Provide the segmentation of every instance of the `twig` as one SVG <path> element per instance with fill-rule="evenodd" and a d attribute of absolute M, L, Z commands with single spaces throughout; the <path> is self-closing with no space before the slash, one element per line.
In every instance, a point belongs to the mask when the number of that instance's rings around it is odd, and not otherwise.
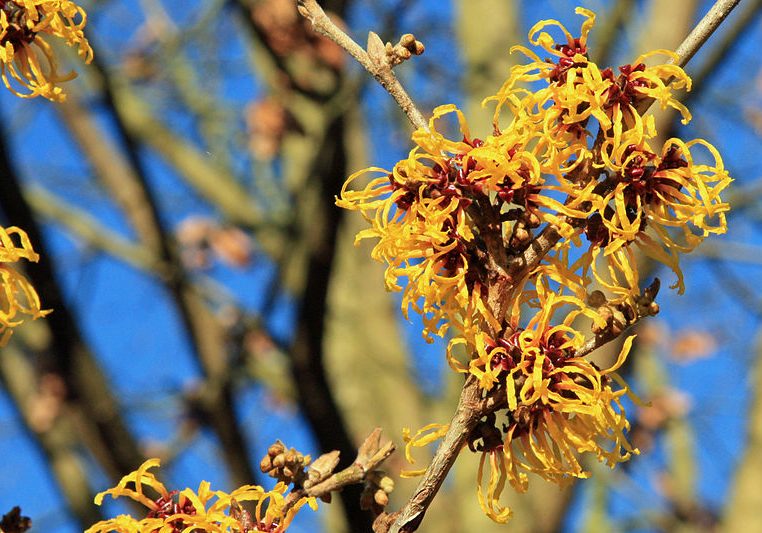
<path fill-rule="evenodd" d="M 438 492 L 447 475 L 457 458 L 469 435 L 483 415 L 479 408 L 481 396 L 481 391 L 478 381 L 473 375 L 469 375 L 463 387 L 456 412 L 445 435 L 411 499 L 406 503 L 389 530 L 390 533 L 410 532 L 416 530 L 421 522 L 427 509 Z M 385 529 L 376 529 L 377 533 L 381 533 Z"/>
<path fill-rule="evenodd" d="M 355 484 L 363 482 L 369 473 L 376 469 L 380 464 L 394 452 L 395 446 L 390 442 L 384 446 L 372 457 L 365 461 L 356 461 L 350 466 L 336 473 L 320 483 L 306 489 L 305 490 L 306 495 L 319 498 L 332 492 L 339 490 L 347 485 Z"/>
<path fill-rule="evenodd" d="M 677 48 L 676 53 L 677 57 L 669 62 L 678 65 L 683 68 L 709 38 L 733 9 L 741 0 L 717 0 L 712 7 Z M 637 111 L 642 115 L 648 110 L 655 100 L 651 98 L 645 98 L 636 107 Z M 672 77 L 665 83 L 669 84 L 674 78 Z"/>
<path fill-rule="evenodd" d="M 295 505 L 304 497 L 323 498 L 348 486 L 364 482 L 370 473 L 374 471 L 394 452 L 395 446 L 391 441 L 381 446 L 381 428 L 375 428 L 360 446 L 356 459 L 350 466 L 338 472 L 332 473 L 339 460 L 339 452 L 335 451 L 322 455 L 311 466 L 309 476 L 317 476 L 312 480 L 312 484 L 306 483 L 304 487 L 296 489 L 289 494 L 284 504 L 283 513 Z"/>
<path fill-rule="evenodd" d="M 714 32 L 722 22 L 736 6 L 741 0 L 717 0 L 712 7 L 685 39 L 678 47 L 676 51 L 678 58 L 677 64 L 682 67 L 689 61 Z"/>
<path fill-rule="evenodd" d="M 160 260 L 158 256 L 142 243 L 135 243 L 102 225 L 93 217 L 40 186 L 32 185 L 23 191 L 29 203 L 35 212 L 62 226 L 88 246 L 105 252 L 146 273 L 154 274 L 161 278 L 169 277 L 170 266 Z"/>
<path fill-rule="evenodd" d="M 742 11 L 737 14 L 732 24 L 725 30 L 723 35 L 719 36 L 719 42 L 710 50 L 704 52 L 700 70 L 692 72 L 691 77 L 693 81 L 693 90 L 682 98 L 683 104 L 688 105 L 689 101 L 695 100 L 701 93 L 709 78 L 714 75 L 735 45 L 746 31 L 753 27 L 753 23 L 762 15 L 762 0 L 752 0 L 742 6 Z M 668 137 L 676 135 L 668 134 Z"/>
<path fill-rule="evenodd" d="M 380 43 L 378 36 L 371 32 L 369 39 L 369 48 L 373 48 L 370 53 L 362 48 L 350 37 L 333 23 L 318 4 L 316 0 L 297 0 L 299 13 L 311 22 L 314 30 L 318 33 L 330 39 L 343 48 L 359 62 L 387 91 L 392 96 L 414 126 L 419 129 L 428 130 L 427 122 L 399 81 L 394 74 L 391 66 L 383 52 L 383 43 L 379 53 L 375 53 L 377 46 L 374 46 L 376 39 Z"/>

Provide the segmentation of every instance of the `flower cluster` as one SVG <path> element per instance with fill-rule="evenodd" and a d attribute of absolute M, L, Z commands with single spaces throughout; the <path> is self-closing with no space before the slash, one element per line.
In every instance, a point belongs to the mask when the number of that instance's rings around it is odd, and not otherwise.
<path fill-rule="evenodd" d="M 88 63 L 92 60 L 93 52 L 84 34 L 84 28 L 87 19 L 85 11 L 72 0 L 0 0 L 0 66 L 3 81 L 7 88 L 16 95 L 25 98 L 40 96 L 56 101 L 63 101 L 65 96 L 58 84 L 72 79 L 77 75 L 73 72 L 63 73 L 58 72 L 58 62 L 50 43 L 46 40 L 48 36 L 58 37 L 64 40 L 68 46 L 76 47 L 79 55 Z"/>
<path fill-rule="evenodd" d="M 626 460 L 637 451 L 629 443 L 625 434 L 629 427 L 620 398 L 629 391 L 615 371 L 625 360 L 635 336 L 627 338 L 614 365 L 603 371 L 583 356 L 585 337 L 574 326 L 575 320 L 587 313 L 599 327 L 606 327 L 601 314 L 578 306 L 576 298 L 548 290 L 544 281 L 539 281 L 537 295 L 538 311 L 523 328 L 513 317 L 509 331 L 494 339 L 485 334 L 481 336 L 476 355 L 470 362 L 470 372 L 478 377 L 483 390 L 505 390 L 507 395 L 505 418 L 499 422 L 495 413 L 490 413 L 481 421 L 469 440 L 470 450 L 482 452 L 478 490 L 479 502 L 490 517 L 502 522 L 510 516 L 510 510 L 498 504 L 499 490 L 507 481 L 516 491 L 525 492 L 528 486 L 527 472 L 532 472 L 561 485 L 576 477 L 588 477 L 578 458 L 582 453 L 591 453 L 611 466 Z M 483 491 L 484 465 L 488 460 L 490 468 L 487 490 Z M 559 324 L 551 325 L 552 318 L 563 310 L 568 310 Z"/>
<path fill-rule="evenodd" d="M 87 529 L 86 533 L 175 533 L 197 531 L 222 533 L 227 532 L 258 532 L 279 533 L 286 530 L 297 512 L 305 503 L 314 509 L 318 508 L 314 498 L 303 497 L 294 502 L 287 503 L 287 484 L 279 483 L 269 492 L 259 486 L 245 485 L 228 493 L 218 490 L 213 492 L 208 482 L 202 480 L 196 492 L 189 488 L 179 491 L 170 491 L 149 470 L 160 465 L 159 459 L 149 459 L 135 471 L 123 477 L 117 486 L 95 495 L 95 503 L 100 505 L 107 494 L 113 498 L 127 497 L 145 506 L 148 510 L 145 518 L 138 520 L 129 515 L 120 515 L 115 518 L 99 522 Z M 239 502 L 251 502 L 255 504 L 253 516 L 242 508 Z M 146 495 L 146 488 L 150 488 L 155 494 L 151 496 Z"/>
<path fill-rule="evenodd" d="M 415 310 L 424 316 L 424 337 L 449 334 L 448 359 L 453 369 L 476 377 L 484 395 L 503 396 L 502 408 L 485 416 L 470 439 L 471 450 L 482 452 L 478 496 L 487 515 L 504 522 L 511 513 L 497 502 L 506 481 L 518 491 L 526 490 L 528 471 L 558 483 L 587 475 L 580 463 L 580 454 L 589 453 L 612 466 L 636 453 L 625 436 L 629 427 L 620 398 L 630 391 L 615 371 L 624 362 L 633 341 L 628 338 L 614 366 L 602 371 L 585 357 L 597 344 L 612 339 L 642 317 L 657 313 L 658 280 L 641 289 L 635 251 L 668 265 L 677 278 L 672 288 L 685 290 L 678 255 L 693 250 L 707 235 L 725 233 L 727 205 L 719 196 L 731 181 L 715 148 L 703 139 L 688 141 L 672 138 L 658 146 L 654 117 L 643 114 L 651 102 L 677 110 L 686 124 L 691 114 L 674 96 L 678 89 L 690 89 L 691 79 L 674 63 L 674 53 L 659 49 L 617 69 L 601 69 L 588 57 L 588 37 L 596 16 L 580 7 L 576 12 L 584 18 L 578 38 L 555 20 L 543 20 L 530 29 L 529 42 L 553 56 L 545 61 L 527 47 L 514 47 L 530 61 L 514 67 L 498 92 L 484 101 L 496 103 L 492 134 L 481 139 L 472 137 L 463 114 L 452 104 L 435 109 L 428 127 L 413 133 L 414 149 L 389 172 L 375 167 L 352 175 L 344 185 L 337 205 L 361 212 L 371 225 L 355 239 L 378 238 L 371 256 L 387 263 L 386 288 L 403 292 L 403 311 Z M 428 426 L 408 440 L 408 448 L 429 442 L 443 434 L 447 426 Z M 445 115 L 457 116 L 461 140 L 450 140 L 437 129 Z M 377 175 L 363 188 L 354 191 L 351 187 L 367 172 Z M 546 29 L 556 27 L 564 37 L 558 43 Z M 586 317 L 591 327 L 587 337 L 582 331 Z M 660 56 L 668 62 L 647 66 Z M 500 124 L 507 111 L 509 123 Z"/>
<path fill-rule="evenodd" d="M 41 309 L 41 304 L 37 292 L 25 276 L 5 264 L 16 262 L 22 258 L 34 262 L 39 261 L 39 256 L 34 251 L 27 234 L 22 230 L 16 227 L 0 228 L 0 346 L 6 345 L 12 333 L 12 328 L 21 324 L 25 315 L 34 319 L 47 315 L 49 311 Z"/>

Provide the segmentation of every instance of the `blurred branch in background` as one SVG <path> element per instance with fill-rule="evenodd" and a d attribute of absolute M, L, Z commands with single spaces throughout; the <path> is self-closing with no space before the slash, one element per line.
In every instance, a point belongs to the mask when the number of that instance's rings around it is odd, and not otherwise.
<path fill-rule="evenodd" d="M 736 466 L 734 484 L 728 499 L 728 503 L 724 511 L 721 524 L 721 531 L 728 533 L 745 529 L 751 531 L 762 528 L 762 514 L 759 510 L 762 505 L 762 495 L 758 489 L 759 474 L 762 470 L 762 354 L 760 341 L 758 337 L 753 367 L 749 372 L 751 393 L 748 424 L 745 437 L 746 447 Z"/>
<path fill-rule="evenodd" d="M 21 416 L 31 433 L 35 435 L 51 464 L 59 485 L 82 527 L 100 515 L 92 502 L 93 492 L 85 481 L 89 477 L 82 459 L 76 452 L 79 445 L 86 444 L 110 475 L 116 476 L 137 466 L 142 460 L 135 440 L 122 417 L 118 403 L 95 358 L 83 341 L 75 318 L 64 299 L 39 226 L 21 191 L 18 178 L 10 159 L 4 132 L 0 132 L 0 206 L 6 219 L 23 226 L 41 255 L 40 261 L 28 267 L 29 277 L 42 295 L 46 305 L 56 309 L 39 327 L 48 330 L 42 337 L 46 342 L 29 343 L 26 357 L 17 356 L 3 366 L 3 381 L 11 385 Z M 30 399 L 31 390 L 41 395 L 51 395 L 58 405 L 47 407 L 53 411 L 45 414 L 51 418 L 45 423 L 36 423 L 31 410 L 36 406 Z"/>

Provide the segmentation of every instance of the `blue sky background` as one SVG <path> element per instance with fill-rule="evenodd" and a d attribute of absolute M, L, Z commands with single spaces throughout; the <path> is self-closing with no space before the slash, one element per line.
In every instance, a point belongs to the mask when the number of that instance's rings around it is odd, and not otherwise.
<path fill-rule="evenodd" d="M 59 266 L 59 277 L 73 310 L 79 315 L 85 337 L 99 358 L 125 406 L 132 429 L 145 441 L 164 441 L 174 434 L 183 410 L 175 395 L 200 378 L 173 309 L 149 277 L 100 253 L 84 253 L 81 244 L 50 223 L 46 227 L 47 246 Z M 753 346 L 760 318 L 721 282 L 713 261 L 697 255 L 683 260 L 688 289 L 683 297 L 664 290 L 659 299 L 662 311 L 657 320 L 675 334 L 691 328 L 708 332 L 718 341 L 713 356 L 685 364 L 670 360 L 667 346 L 660 348 L 673 386 L 689 394 L 693 405 L 688 416 L 698 434 L 695 451 L 699 460 L 698 492 L 703 500 L 718 510 L 723 505 L 742 443 L 748 391 L 748 367 L 754 357 Z M 0 93 L 0 112 L 10 136 L 17 165 L 29 183 L 40 183 L 91 213 L 103 224 L 126 236 L 132 236 L 124 219 L 96 188 L 50 103 L 18 100 L 4 91 Z M 739 189 L 759 180 L 759 133 L 743 122 L 741 113 L 761 106 L 762 78 L 758 56 L 762 33 L 758 19 L 732 50 L 699 99 L 691 104 L 695 122 L 680 131 L 687 137 L 706 137 L 720 149 Z M 0 512 L 18 504 L 35 522 L 35 531 L 66 533 L 76 531 L 37 446 L 31 441 L 4 390 L 0 392 Z M 436 86 L 408 73 L 413 91 L 444 103 L 460 103 L 457 62 L 451 59 L 458 46 L 452 33 L 452 5 L 426 0 L 403 16 L 399 29 L 414 32 L 426 21 L 432 29 L 426 39 L 428 62 L 447 65 L 447 83 Z M 298 413 L 276 402 L 259 386 L 249 384 L 240 394 L 238 409 L 254 445 L 249 455 L 256 465 L 268 444 L 279 437 L 301 450 L 316 453 L 315 445 Z M 234 36 L 218 51 L 232 74 L 216 83 L 223 109 L 234 114 L 263 90 L 256 79 L 243 74 L 246 61 L 239 30 L 225 18 L 216 30 Z M 388 119 L 390 99 L 372 84 L 364 92 L 374 164 L 389 167 L 408 151 L 406 133 Z M 219 488 L 230 488 L 211 436 L 202 432 L 165 472 L 171 485 L 196 487 L 203 478 Z M 617 518 L 660 503 L 649 488 L 666 459 L 661 444 L 651 453 L 634 459 L 629 479 L 610 499 L 612 511 Z M 140 15 L 125 2 L 115 2 L 89 21 L 98 51 L 108 59 L 130 43 Z M 144 161 L 167 209 L 170 226 L 190 212 L 211 213 L 158 158 L 145 154 Z M 262 304 L 261 288 L 273 274 L 272 266 L 262 259 L 247 270 L 235 271 L 216 265 L 209 274 L 226 286 L 239 304 L 255 312 Z M 427 345 L 420 341 L 420 325 L 406 322 L 406 334 L 423 388 L 437 391 L 444 368 L 441 344 Z M 548 1 L 521 2 L 524 30 L 541 18 L 558 18 L 570 28 L 579 27 L 571 2 Z M 725 241 L 760 245 L 759 217 L 749 210 L 733 216 Z M 282 298 L 269 321 L 279 337 L 287 339 L 294 314 L 292 303 Z M 367 29 L 377 28 L 372 9 L 360 1 L 348 21 L 360 42 Z M 753 288 L 762 280 L 758 259 L 731 263 L 728 268 Z M 582 483 L 565 529 L 581 531 L 590 482 Z M 179 27 L 193 20 L 195 2 L 175 0 L 164 2 Z M 291 531 L 316 531 L 315 517 L 306 510 Z M 94 463 L 90 471 L 100 487 L 110 486 Z M 608 2 L 580 2 L 603 15 Z M 170 105 L 167 120 L 184 121 Z M 700 53 L 687 68 L 689 73 L 703 61 Z M 239 115 L 230 127 L 245 128 Z M 123 512 L 123 507 L 109 505 L 108 513 Z M 671 273 L 660 272 L 662 280 L 671 280 Z M 515 43 L 525 43 L 525 30 Z M 643 13 L 647 2 L 636 3 Z"/>

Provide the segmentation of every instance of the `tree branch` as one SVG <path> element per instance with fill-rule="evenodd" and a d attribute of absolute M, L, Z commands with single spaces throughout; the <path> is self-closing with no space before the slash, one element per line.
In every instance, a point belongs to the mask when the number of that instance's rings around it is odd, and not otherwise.
<path fill-rule="evenodd" d="M 4 133 L 0 132 L 0 197 L 0 207 L 7 218 L 14 224 L 24 228 L 41 257 L 38 263 L 28 265 L 27 272 L 32 283 L 39 293 L 44 305 L 55 310 L 42 323 L 50 332 L 50 344 L 40 348 L 37 354 L 42 369 L 56 376 L 65 384 L 64 401 L 69 402 L 73 409 L 81 409 L 81 420 L 86 428 L 79 433 L 89 438 L 87 443 L 110 477 L 117 479 L 125 473 L 135 469 L 143 460 L 136 441 L 123 419 L 111 385 L 107 381 L 97 361 L 82 338 L 76 319 L 67 304 L 57 280 L 50 254 L 46 250 L 41 229 L 22 193 L 18 177 L 10 157 Z"/>
<path fill-rule="evenodd" d="M 396 520 L 388 531 L 392 533 L 409 532 L 417 530 L 428 508 L 436 495 L 471 433 L 483 415 L 479 407 L 482 392 L 477 379 L 473 375 L 469 375 L 463 387 L 456 412 L 451 421 L 449 427 L 438 448 L 431 462 L 413 495 L 398 514 Z M 381 529 L 373 529 L 378 533 L 386 532 L 387 522 L 383 521 L 377 521 L 376 526 L 381 525 Z"/>
<path fill-rule="evenodd" d="M 364 50 L 350 37 L 333 23 L 318 4 L 316 0 L 297 0 L 299 12 L 312 23 L 314 31 L 327 37 L 339 45 L 357 60 L 382 86 L 395 100 L 415 128 L 427 130 L 428 126 L 425 119 L 399 81 L 393 73 L 392 66 L 383 53 L 383 43 L 379 51 L 378 46 L 380 39 L 374 33 L 370 33 L 368 43 L 368 51 Z"/>
<path fill-rule="evenodd" d="M 709 38 L 741 0 L 717 0 L 712 7 L 690 33 L 676 50 L 678 57 L 677 65 L 684 67 L 688 62 Z"/>

